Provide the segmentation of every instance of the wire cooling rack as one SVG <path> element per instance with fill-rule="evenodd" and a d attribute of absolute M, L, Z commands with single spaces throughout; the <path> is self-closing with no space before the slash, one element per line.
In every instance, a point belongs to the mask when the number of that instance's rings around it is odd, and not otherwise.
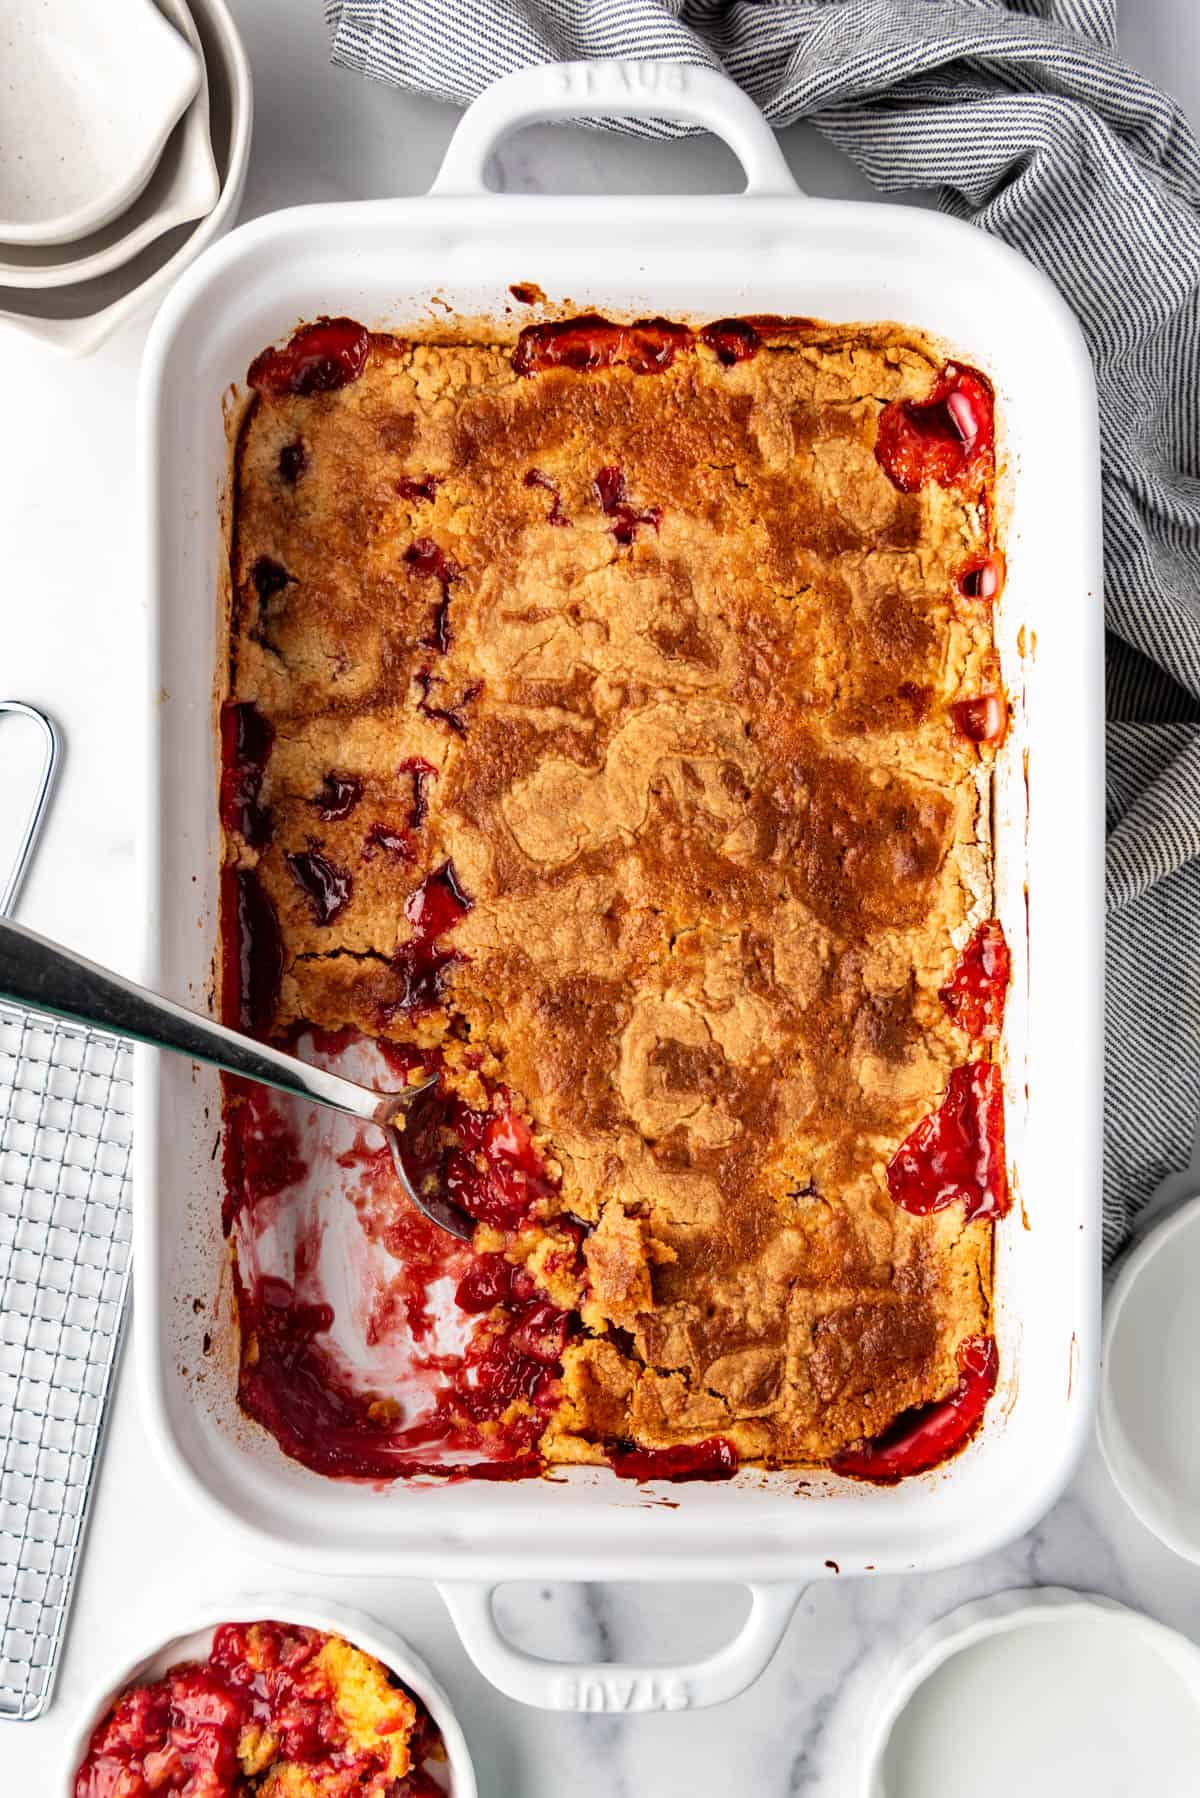
<path fill-rule="evenodd" d="M 0 1719 L 30 1720 L 43 1713 L 50 1700 L 101 1442 L 107 1397 L 120 1346 L 131 1257 L 130 1187 L 132 1056 L 121 1041 L 0 1004 Z M 58 739 L 51 722 L 25 705 L 0 700 L 0 713 L 20 712 L 42 728 L 47 749 L 41 782 L 12 874 L 0 895 L 0 913 L 15 897 L 44 813 L 57 761 Z"/>
<path fill-rule="evenodd" d="M 131 1055 L 121 1042 L 0 1007 L 0 1716 L 26 1720 L 39 1715 L 49 1701 L 101 1438 L 106 1399 L 120 1345 L 130 1264 Z"/>

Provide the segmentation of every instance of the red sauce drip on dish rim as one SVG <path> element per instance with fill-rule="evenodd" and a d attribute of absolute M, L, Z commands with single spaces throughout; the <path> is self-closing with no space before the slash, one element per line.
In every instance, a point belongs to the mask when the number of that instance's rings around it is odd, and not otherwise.
<path fill-rule="evenodd" d="M 911 494 L 932 481 L 944 486 L 965 484 L 990 465 L 994 446 L 994 400 L 990 382 L 978 371 L 953 362 L 943 369 L 926 399 L 893 401 L 883 408 L 878 423 L 875 457 L 891 481 L 902 491 Z"/>
<path fill-rule="evenodd" d="M 966 1222 L 1005 1215 L 1010 1205 L 1005 1159 L 1002 1070 L 994 1063 L 978 1060 L 953 1069 L 941 1107 L 920 1122 L 896 1152 L 887 1169 L 888 1192 L 895 1203 L 912 1214 L 926 1215 L 961 1201 Z"/>
<path fill-rule="evenodd" d="M 997 1041 L 1002 1031 L 1006 994 L 1011 975 L 1011 956 L 999 919 L 991 918 L 980 924 L 960 956 L 947 984 L 939 989 L 939 997 L 950 1018 L 974 1040 Z"/>
<path fill-rule="evenodd" d="M 831 1459 L 830 1466 L 834 1473 L 887 1485 L 937 1466 L 961 1451 L 978 1429 L 998 1378 L 998 1355 L 995 1340 L 989 1336 L 965 1337 L 957 1349 L 959 1380 L 955 1391 L 943 1400 L 904 1412 L 875 1440 Z"/>

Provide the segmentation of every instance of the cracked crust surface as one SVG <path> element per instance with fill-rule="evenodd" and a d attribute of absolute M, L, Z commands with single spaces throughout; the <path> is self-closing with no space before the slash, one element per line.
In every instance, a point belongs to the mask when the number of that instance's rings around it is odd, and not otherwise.
<path fill-rule="evenodd" d="M 585 1283 L 557 1297 L 584 1320 L 564 1354 L 562 1396 L 541 1446 L 550 1459 L 596 1459 L 612 1438 L 656 1448 L 720 1433 L 747 1458 L 817 1463 L 956 1386 L 956 1344 L 989 1325 L 991 1223 L 900 1211 L 886 1191 L 886 1164 L 915 1123 L 937 1107 L 965 1046 L 937 998 L 966 936 L 991 910 L 988 755 L 953 732 L 949 705 L 986 682 L 995 660 L 987 609 L 955 601 L 955 569 L 988 544 L 983 512 L 953 487 L 898 492 L 874 459 L 875 424 L 885 402 L 926 395 L 941 359 L 911 331 L 815 326 L 770 337 L 755 358 L 728 368 L 701 345 L 652 376 L 619 367 L 515 376 L 509 343 L 373 343 L 364 375 L 337 393 L 253 402 L 238 462 L 231 692 L 256 704 L 276 731 L 265 788 L 275 828 L 262 856 L 234 841 L 229 853 L 257 867 L 281 923 L 285 961 L 277 1031 L 301 1020 L 441 1046 L 470 1093 L 466 1048 L 516 1096 L 562 1179 L 555 1207 L 587 1222 Z M 474 907 L 455 929 L 444 1005 L 404 1014 L 395 951 L 414 933 L 404 903 L 448 857 Z M 321 924 L 286 859 L 309 850 L 353 876 L 345 908 Z M 331 770 L 363 784 L 349 817 L 325 821 L 312 802 Z M 412 757 L 431 764 L 427 818 L 412 832 Z M 604 470 L 619 470 L 631 529 L 605 500 Z M 303 475 L 283 479 L 280 452 L 300 443 Z M 404 856 L 367 839 L 374 825 L 406 840 Z M 448 575 L 426 572 L 421 544 L 440 549 Z M 515 1252 L 537 1256 L 536 1222 Z M 254 580 L 263 558 L 286 577 Z"/>

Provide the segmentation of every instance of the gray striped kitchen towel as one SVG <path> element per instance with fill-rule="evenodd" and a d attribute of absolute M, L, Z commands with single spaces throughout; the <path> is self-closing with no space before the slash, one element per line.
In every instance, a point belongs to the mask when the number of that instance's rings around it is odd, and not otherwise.
<path fill-rule="evenodd" d="M 1160 1180 L 1187 1164 L 1200 1111 L 1200 988 L 1196 939 L 1200 900 L 1200 149 L 1181 108 L 1122 61 L 1116 50 L 1116 0 L 325 0 L 336 62 L 462 104 L 499 76 L 525 64 L 593 57 L 669 57 L 721 68 L 741 84 L 778 127 L 807 117 L 881 188 L 934 187 L 943 207 L 1010 242 L 1052 278 L 1082 321 L 1097 371 L 1105 463 L 1106 609 L 1109 639 L 1107 1074 L 1105 1146 L 1106 1252 L 1115 1254 Z M 629 122 L 629 131 L 676 136 L 680 125 Z"/>

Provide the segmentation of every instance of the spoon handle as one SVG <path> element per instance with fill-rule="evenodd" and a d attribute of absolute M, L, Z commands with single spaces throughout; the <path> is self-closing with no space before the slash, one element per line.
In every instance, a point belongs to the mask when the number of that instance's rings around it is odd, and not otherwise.
<path fill-rule="evenodd" d="M 0 997 L 35 1011 L 47 1013 L 96 1030 L 169 1050 L 363 1119 L 376 1121 L 380 1106 L 378 1094 L 330 1072 L 310 1066 L 288 1053 L 254 1040 L 161 997 L 9 920 L 0 919 Z"/>

